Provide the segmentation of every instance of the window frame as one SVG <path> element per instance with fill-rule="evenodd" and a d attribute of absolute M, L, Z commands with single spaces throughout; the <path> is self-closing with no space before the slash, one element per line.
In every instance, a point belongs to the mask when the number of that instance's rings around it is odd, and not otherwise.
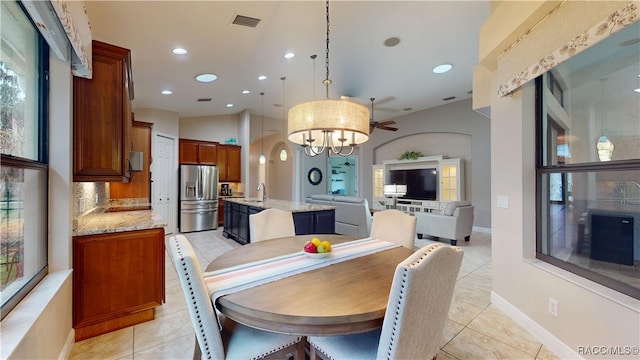
<path fill-rule="evenodd" d="M 50 77 L 49 46 L 21 2 L 16 1 L 33 27 L 38 37 L 38 43 L 37 66 L 38 70 L 37 91 L 38 95 L 37 108 L 38 143 L 37 160 L 33 160 L 11 155 L 0 154 L 0 163 L 4 166 L 40 171 L 44 172 L 46 188 L 42 190 L 46 196 L 42 217 L 44 231 L 43 244 L 45 251 L 45 265 L 37 272 L 15 293 L 8 298 L 4 304 L 0 304 L 1 319 L 5 318 L 29 293 L 48 273 L 49 267 L 48 251 L 49 247 L 48 235 L 49 211 L 49 103 Z"/>
<path fill-rule="evenodd" d="M 543 78 L 545 74 L 535 78 L 535 139 L 536 145 L 535 149 L 536 191 L 536 243 L 535 258 L 570 272 L 636 299 L 640 299 L 640 289 L 613 279 L 588 269 L 543 253 L 544 241 L 549 241 L 542 236 L 548 232 L 541 231 L 543 226 L 549 226 L 548 219 L 544 217 L 543 204 L 544 198 L 543 181 L 546 175 L 558 173 L 565 177 L 569 173 L 635 170 L 640 169 L 639 159 L 614 160 L 605 162 L 586 162 L 574 164 L 566 164 L 544 165 L 546 150 L 544 122 L 548 121 L 545 116 L 543 95 L 545 86 Z"/>

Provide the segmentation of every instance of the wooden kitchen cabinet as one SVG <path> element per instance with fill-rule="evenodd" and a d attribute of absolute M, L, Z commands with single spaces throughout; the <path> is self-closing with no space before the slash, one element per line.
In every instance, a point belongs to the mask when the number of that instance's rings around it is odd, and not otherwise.
<path fill-rule="evenodd" d="M 160 306 L 164 302 L 165 280 L 165 263 L 164 228 L 152 229 L 73 237 L 73 326 L 75 330 L 75 340 L 78 341 L 153 319 L 154 315 L 154 307 Z"/>
<path fill-rule="evenodd" d="M 108 181 L 121 182 L 128 177 L 128 157 L 131 144 L 130 135 L 132 118 L 131 111 L 131 101 L 133 97 L 130 51 L 127 49 L 93 40 L 92 47 L 93 55 L 93 78 L 89 79 L 77 77 L 73 77 L 73 136 L 74 140 L 73 157 L 73 181 Z"/>
<path fill-rule="evenodd" d="M 193 164 L 212 165 L 216 165 L 218 160 L 217 153 L 218 143 L 214 142 L 201 141 L 186 139 L 179 139 L 179 160 L 180 164 Z"/>
<path fill-rule="evenodd" d="M 141 198 L 148 199 L 151 203 L 151 190 L 150 167 L 152 160 L 151 152 L 152 132 L 153 124 L 134 120 L 131 133 L 132 146 L 132 150 L 143 152 L 143 170 L 139 171 L 132 171 L 129 183 L 115 182 L 110 183 L 110 196 L 112 199 Z"/>
<path fill-rule="evenodd" d="M 216 142 L 212 142 L 188 139 L 179 139 L 179 160 L 180 164 L 192 164 L 215 165 L 218 167 L 219 175 L 219 182 L 241 182 L 241 146 L 222 144 Z"/>
<path fill-rule="evenodd" d="M 218 145 L 218 154 L 217 163 L 219 170 L 219 182 L 241 182 L 241 146 L 235 145 Z"/>

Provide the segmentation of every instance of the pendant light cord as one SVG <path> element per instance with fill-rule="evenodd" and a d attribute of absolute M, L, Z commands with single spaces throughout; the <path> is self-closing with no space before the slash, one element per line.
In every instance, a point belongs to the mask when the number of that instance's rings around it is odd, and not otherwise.
<path fill-rule="evenodd" d="M 602 78 L 598 80 L 600 81 L 601 94 L 600 101 L 600 106 L 601 108 L 599 112 L 600 113 L 601 123 L 601 131 L 602 135 L 605 135 L 606 130 L 605 123 L 605 118 L 604 113 L 605 115 L 604 107 L 605 101 L 603 100 L 604 98 L 604 83 L 606 80 L 606 78 Z"/>
<path fill-rule="evenodd" d="M 327 0 L 326 3 L 326 56 L 325 60 L 326 76 L 325 80 L 323 82 L 326 87 L 326 98 L 329 99 L 329 85 L 331 84 L 331 80 L 329 78 L 329 41 L 330 29 L 329 6 L 329 0 Z"/>
<path fill-rule="evenodd" d="M 264 92 L 262 92 L 260 93 L 261 97 L 261 108 L 262 106 L 261 115 L 261 129 L 262 127 L 261 134 L 261 154 L 264 154 Z"/>
<path fill-rule="evenodd" d="M 285 83 L 286 77 L 281 77 L 282 83 L 282 115 L 283 113 L 282 120 L 282 127 L 283 149 L 284 147 L 284 143 L 285 125 L 285 119 L 286 121 L 285 112 L 285 93 L 284 95 L 285 87 Z"/>

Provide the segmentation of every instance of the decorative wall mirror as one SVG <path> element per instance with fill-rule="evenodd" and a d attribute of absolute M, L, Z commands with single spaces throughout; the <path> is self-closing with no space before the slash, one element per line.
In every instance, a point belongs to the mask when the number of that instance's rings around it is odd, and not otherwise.
<path fill-rule="evenodd" d="M 320 169 L 316 167 L 314 167 L 309 170 L 308 175 L 308 180 L 312 185 L 316 186 L 320 184 L 322 180 L 323 175 Z"/>

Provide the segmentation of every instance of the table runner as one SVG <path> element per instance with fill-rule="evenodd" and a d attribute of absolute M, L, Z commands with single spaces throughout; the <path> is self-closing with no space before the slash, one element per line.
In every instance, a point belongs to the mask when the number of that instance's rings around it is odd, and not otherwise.
<path fill-rule="evenodd" d="M 325 258 L 310 258 L 302 251 L 231 267 L 204 273 L 204 280 L 208 288 L 212 302 L 215 308 L 215 301 L 218 297 L 281 279 L 308 271 L 355 258 L 398 247 L 399 244 L 372 238 L 367 238 L 358 240 L 336 244 L 332 246 L 332 252 Z"/>

